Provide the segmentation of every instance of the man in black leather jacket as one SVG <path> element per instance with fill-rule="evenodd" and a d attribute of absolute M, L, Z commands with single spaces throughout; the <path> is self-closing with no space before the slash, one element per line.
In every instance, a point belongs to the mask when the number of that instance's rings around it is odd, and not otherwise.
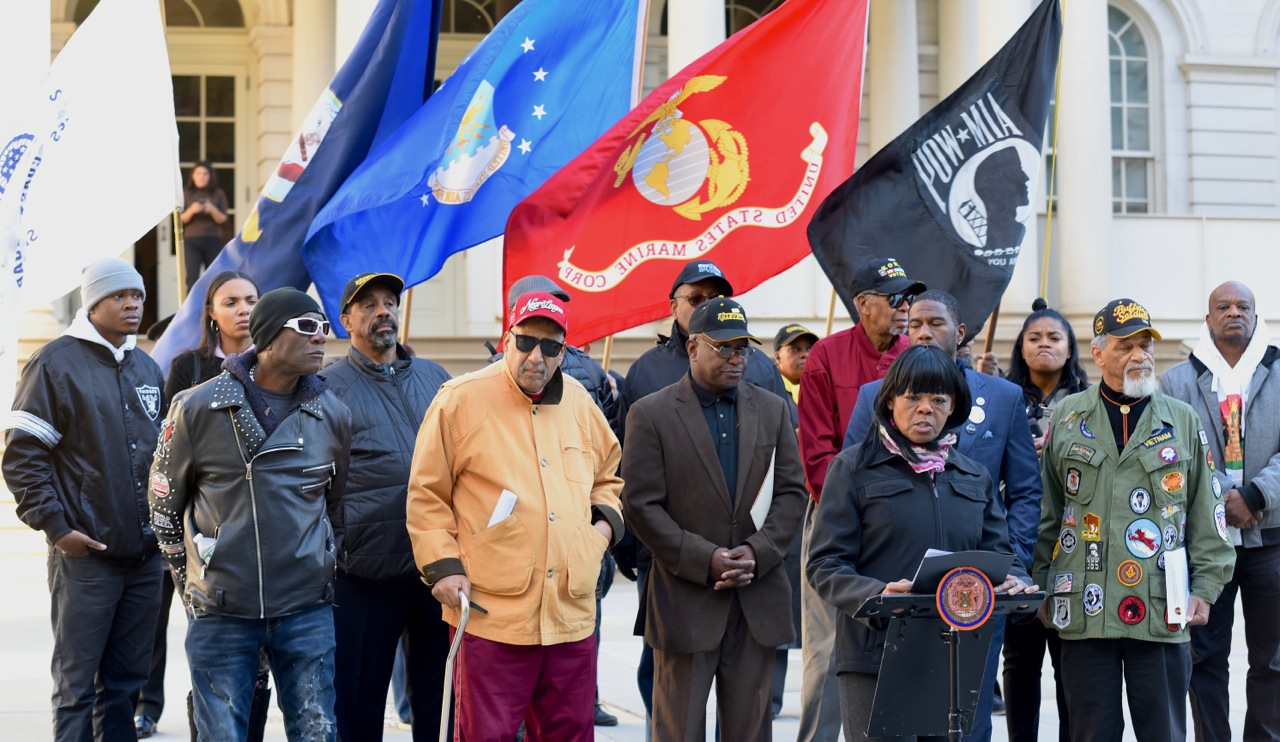
<path fill-rule="evenodd" d="M 406 695 L 409 701 L 414 739 L 425 740 L 438 738 L 445 665 L 449 644 L 448 625 L 441 620 L 441 605 L 419 578 L 405 521 L 407 484 L 418 428 L 440 385 L 451 377 L 438 363 L 412 356 L 397 342 L 398 318 L 403 281 L 393 274 L 365 273 L 350 279 L 341 300 L 341 322 L 351 337 L 350 353 L 324 370 L 333 392 L 351 408 L 353 419 L 351 458 L 346 491 L 330 514 L 337 535 L 338 557 L 334 615 L 337 642 L 335 684 L 338 733 L 343 740 L 381 740 L 386 698 L 398 643 L 405 634 Z"/>
<path fill-rule="evenodd" d="M 334 739 L 334 630 L 332 606 L 337 551 L 327 511 L 336 507 L 344 491 L 351 438 L 351 412 L 319 376 L 328 324 L 314 299 L 293 288 L 265 293 L 250 315 L 250 331 L 256 349 L 227 359 L 220 377 L 176 396 L 159 436 L 149 482 L 152 524 L 190 615 L 186 647 L 191 674 L 196 725 L 202 739 L 244 739 L 262 649 L 266 650 L 290 739 Z"/>

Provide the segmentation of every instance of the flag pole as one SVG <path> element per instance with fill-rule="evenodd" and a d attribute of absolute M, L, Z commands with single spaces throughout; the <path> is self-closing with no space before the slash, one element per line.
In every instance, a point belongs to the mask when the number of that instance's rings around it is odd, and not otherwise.
<path fill-rule="evenodd" d="M 187 289 L 183 229 L 181 219 L 182 210 L 176 206 L 172 212 L 173 228 L 173 241 L 175 249 L 177 268 L 177 275 L 179 306 L 183 304 L 187 297 Z"/>
<path fill-rule="evenodd" d="M 401 318 L 400 332 L 398 342 L 403 345 L 407 344 L 411 319 L 412 302 L 414 289 L 412 286 L 405 292 L 403 300 L 403 310 L 400 314 Z"/>
<path fill-rule="evenodd" d="M 835 287 L 833 285 L 831 293 L 828 312 L 825 325 L 824 337 L 829 336 L 832 332 L 834 312 L 836 302 L 837 294 Z"/>
<path fill-rule="evenodd" d="M 606 375 L 609 371 L 610 364 L 613 347 L 614 335 L 609 335 L 605 341 L 605 346 L 601 365 Z"/>
<path fill-rule="evenodd" d="M 1000 303 L 998 302 L 990 315 L 984 347 L 983 354 L 991 352 L 993 344 L 996 325 L 999 315 L 1000 307 Z"/>
<path fill-rule="evenodd" d="M 1057 139 L 1059 128 L 1059 114 L 1061 110 L 1061 75 L 1064 44 L 1060 40 L 1057 68 L 1055 74 L 1054 103 L 1054 117 L 1052 133 L 1052 154 L 1050 160 L 1048 202 L 1046 212 L 1046 227 L 1039 287 L 1039 296 L 1047 301 L 1053 218 L 1055 210 L 1056 162 L 1058 152 Z M 1065 14 L 1065 0 L 1059 4 L 1060 13 Z"/>

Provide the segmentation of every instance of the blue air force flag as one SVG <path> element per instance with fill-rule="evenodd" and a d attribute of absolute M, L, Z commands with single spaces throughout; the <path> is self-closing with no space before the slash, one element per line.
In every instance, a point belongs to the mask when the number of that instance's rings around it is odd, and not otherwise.
<path fill-rule="evenodd" d="M 857 316 L 850 288 L 856 268 L 874 256 L 894 256 L 912 279 L 956 295 L 971 339 L 1000 300 L 1014 270 L 1028 225 L 1032 223 L 1041 152 L 1062 32 L 1058 0 L 1045 0 L 1007 44 L 964 84 L 876 154 L 823 202 L 807 230 L 813 252 L 852 315 Z"/>
<path fill-rule="evenodd" d="M 164 370 L 176 354 L 199 344 L 204 296 L 211 279 L 224 270 L 240 270 L 252 276 L 262 293 L 287 285 L 304 290 L 312 283 L 299 251 L 308 223 L 368 154 L 419 109 L 429 88 L 428 70 L 433 70 L 442 0 L 380 0 L 354 48 L 309 112 L 262 191 L 238 236 L 229 242 L 196 284 L 151 354 Z"/>
<path fill-rule="evenodd" d="M 313 220 L 302 254 L 330 317 L 338 316 L 341 291 L 353 275 L 369 271 L 398 273 L 409 287 L 428 279 L 440 270 L 448 256 L 500 235 L 512 208 L 546 179 L 581 152 L 633 106 L 639 87 L 641 50 L 645 39 L 646 0 L 524 0 L 482 41 L 417 113 L 368 157 Z"/>

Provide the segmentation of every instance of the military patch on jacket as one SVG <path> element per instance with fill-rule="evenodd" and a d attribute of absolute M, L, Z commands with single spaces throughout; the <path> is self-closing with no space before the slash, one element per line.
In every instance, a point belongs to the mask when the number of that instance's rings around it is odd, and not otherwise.
<path fill-rule="evenodd" d="M 1142 600 L 1136 596 L 1130 595 L 1122 599 L 1118 607 L 1118 614 L 1121 621 L 1127 625 L 1135 625 L 1141 622 L 1145 617 L 1146 611 L 1146 607 Z"/>
<path fill-rule="evenodd" d="M 1133 555 L 1139 558 L 1150 558 L 1156 554 L 1160 546 L 1161 532 L 1158 526 L 1152 521 L 1142 517 L 1130 523 L 1126 530 L 1126 546 Z"/>
<path fill-rule="evenodd" d="M 1068 473 L 1066 479 L 1066 493 L 1073 495 L 1078 494 L 1081 480 L 1081 473 L 1079 469 L 1073 467 L 1068 469 Z"/>
<path fill-rule="evenodd" d="M 1229 543 L 1231 542 L 1227 528 L 1227 523 L 1225 515 L 1225 507 L 1223 503 L 1217 503 L 1214 508 L 1214 515 L 1215 523 L 1218 534 L 1224 542 Z"/>
<path fill-rule="evenodd" d="M 1211 451 L 1206 448 L 1205 456 L 1207 465 L 1211 472 L 1216 471 L 1214 460 Z"/>
<path fill-rule="evenodd" d="M 1068 526 L 1076 526 L 1078 525 L 1075 512 L 1075 506 L 1067 506 L 1065 509 L 1063 519 L 1063 525 Z"/>
<path fill-rule="evenodd" d="M 1185 480 L 1181 472 L 1173 471 L 1163 476 L 1161 480 L 1161 487 L 1166 493 L 1173 494 L 1181 491 L 1185 485 Z"/>
<path fill-rule="evenodd" d="M 1065 629 L 1070 623 L 1070 598 L 1062 597 L 1054 597 L 1053 617 L 1052 622 L 1058 629 Z"/>
<path fill-rule="evenodd" d="M 1200 441 L 1203 446 L 1208 447 L 1208 441 L 1207 436 L 1204 430 L 1199 430 L 1199 437 Z"/>
<path fill-rule="evenodd" d="M 1073 443 L 1068 450 L 1067 457 L 1081 460 L 1087 462 L 1091 461 L 1097 449 L 1092 448 L 1081 443 Z"/>
<path fill-rule="evenodd" d="M 1069 554 L 1073 552 L 1077 544 L 1077 536 L 1074 530 L 1070 528 L 1064 528 L 1060 535 L 1059 541 L 1062 551 Z"/>
<path fill-rule="evenodd" d="M 1103 590 L 1097 583 L 1090 583 L 1085 586 L 1083 597 L 1083 601 L 1085 613 L 1089 616 L 1097 616 L 1103 610 Z"/>
<path fill-rule="evenodd" d="M 1179 455 L 1176 449 L 1172 446 L 1165 446 L 1160 449 L 1159 453 L 1160 459 L 1166 463 L 1173 463 L 1179 460 Z"/>
<path fill-rule="evenodd" d="M 1060 593 L 1068 593 L 1072 592 L 1073 580 L 1073 573 L 1062 573 L 1055 576 L 1054 587 L 1053 591 L 1055 594 Z"/>
<path fill-rule="evenodd" d="M 1149 449 L 1175 439 L 1175 434 L 1172 428 L 1166 427 L 1154 432 L 1152 436 L 1143 441 L 1142 446 Z"/>
<path fill-rule="evenodd" d="M 1161 510 L 1161 515 L 1162 519 L 1167 519 L 1173 517 L 1181 509 L 1176 505 L 1171 504 L 1163 507 Z"/>
<path fill-rule="evenodd" d="M 1087 424 L 1087 420 L 1081 419 L 1079 426 L 1079 430 L 1082 435 L 1087 438 L 1092 439 L 1096 438 L 1095 434 L 1090 429 Z"/>
<path fill-rule="evenodd" d="M 1141 582 L 1143 575 L 1143 571 L 1141 566 L 1136 560 L 1126 560 L 1117 567 L 1117 578 L 1121 584 L 1127 587 L 1133 587 Z"/>
<path fill-rule="evenodd" d="M 1163 544 L 1165 549 L 1170 550 L 1177 546 L 1179 538 L 1179 530 L 1172 524 L 1168 524 L 1163 531 Z"/>
<path fill-rule="evenodd" d="M 1102 570 L 1101 545 L 1099 542 L 1086 542 L 1085 561 L 1086 571 L 1092 571 L 1096 572 Z"/>
<path fill-rule="evenodd" d="M 1136 514 L 1140 515 L 1144 514 L 1149 510 L 1152 500 L 1150 492 L 1146 488 L 1138 487 L 1131 491 L 1129 499 L 1129 503 L 1132 511 Z"/>
<path fill-rule="evenodd" d="M 1081 531 L 1081 538 L 1087 542 L 1098 542 L 1101 540 L 1100 525 L 1100 517 L 1093 513 L 1086 513 L 1084 517 L 1084 526 Z"/>
<path fill-rule="evenodd" d="M 1220 482 L 1213 476 L 1211 487 L 1214 495 L 1216 499 L 1221 499 L 1222 495 L 1222 488 Z"/>

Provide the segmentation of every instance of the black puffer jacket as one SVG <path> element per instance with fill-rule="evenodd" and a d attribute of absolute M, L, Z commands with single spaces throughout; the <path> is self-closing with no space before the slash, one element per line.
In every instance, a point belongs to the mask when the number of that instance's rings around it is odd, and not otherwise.
<path fill-rule="evenodd" d="M 418 430 L 426 411 L 441 385 L 451 377 L 440 365 L 425 359 L 410 357 L 402 346 L 397 348 L 397 361 L 378 365 L 355 349 L 323 371 L 332 391 L 351 408 L 353 424 L 350 466 L 346 492 L 329 514 L 337 532 L 339 565 L 342 572 L 361 578 L 382 580 L 417 575 L 406 525 L 406 495 L 412 457 Z"/>
<path fill-rule="evenodd" d="M 155 554 L 156 540 L 148 521 L 145 482 L 165 406 L 160 392 L 164 380 L 157 365 L 143 350 L 127 350 L 118 364 L 106 347 L 64 334 L 34 353 L 23 372 L 6 426 L 3 476 L 17 503 L 17 515 L 31 528 L 43 531 L 51 544 L 74 529 L 108 546 L 104 552 L 90 551 L 90 556 L 133 565 Z"/>
<path fill-rule="evenodd" d="M 837 672 L 878 674 L 884 649 L 885 628 L 850 616 L 868 599 L 881 593 L 888 582 L 911 578 L 929 547 L 949 551 L 982 550 L 1012 555 L 1004 507 L 990 476 L 983 466 L 952 448 L 944 470 L 935 478 L 913 472 L 903 459 L 880 446 L 867 467 L 856 466 L 864 444 L 838 453 L 830 467 L 812 526 L 806 576 L 820 597 L 841 611 L 837 632 Z M 1026 581 L 1028 573 L 1015 558 L 1011 572 Z"/>
<path fill-rule="evenodd" d="M 336 564 L 334 538 L 326 510 L 340 499 L 345 486 L 351 436 L 351 412 L 317 375 L 301 377 L 292 408 L 268 435 L 251 406 L 263 406 L 247 376 L 256 356 L 252 352 L 227 358 L 225 373 L 176 397 L 158 439 L 149 485 L 152 520 L 162 555 L 172 568 L 185 600 L 195 612 L 247 618 L 270 618 L 290 614 L 331 601 Z"/>

